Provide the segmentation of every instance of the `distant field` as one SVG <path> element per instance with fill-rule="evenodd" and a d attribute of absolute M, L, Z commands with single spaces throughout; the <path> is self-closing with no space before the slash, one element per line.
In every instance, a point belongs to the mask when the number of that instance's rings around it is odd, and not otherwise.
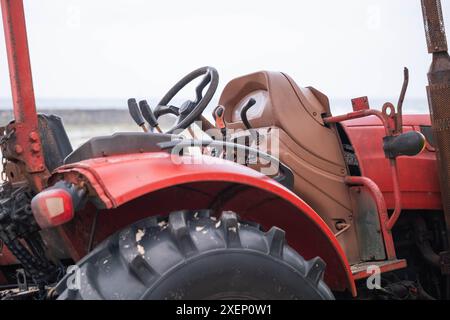
<path fill-rule="evenodd" d="M 75 148 L 93 136 L 108 135 L 119 132 L 142 131 L 132 120 L 127 110 L 114 109 L 90 110 L 83 110 L 69 109 L 57 110 L 40 110 L 41 113 L 48 114 L 54 114 L 62 118 L 66 131 L 73 146 Z M 0 112 L 1 125 L 7 124 L 8 120 L 6 119 L 12 119 L 12 112 L 4 110 Z M 162 126 L 166 125 L 167 121 L 163 121 L 161 124 Z"/>
<path fill-rule="evenodd" d="M 49 106 L 47 107 L 38 107 L 39 112 L 61 116 L 69 136 L 72 140 L 75 147 L 90 137 L 101 134 L 110 134 L 119 131 L 128 131 L 139 130 L 130 117 L 126 108 L 126 99 L 109 101 L 97 100 L 61 100 L 38 101 L 38 106 Z M 410 99 L 406 98 L 404 105 L 404 113 L 429 113 L 426 99 Z M 350 99 L 330 99 L 330 103 L 333 114 L 347 113 L 351 111 L 351 104 Z M 11 107 L 11 101 L 0 98 L 0 126 L 4 125 L 12 118 Z M 388 99 L 369 99 L 372 108 L 380 109 L 384 102 L 388 101 Z M 211 113 L 218 101 L 212 101 L 204 112 L 204 115 L 211 120 Z M 174 101 L 174 105 L 181 105 L 182 100 L 178 101 Z M 149 100 L 152 106 L 156 104 L 154 100 Z M 390 101 L 396 103 L 395 99 Z M 164 124 L 163 125 L 167 123 L 167 118 Z"/>

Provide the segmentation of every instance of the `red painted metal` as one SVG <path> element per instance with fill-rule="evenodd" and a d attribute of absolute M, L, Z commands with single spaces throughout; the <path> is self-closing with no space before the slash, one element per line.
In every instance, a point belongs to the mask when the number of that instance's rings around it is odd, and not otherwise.
<path fill-rule="evenodd" d="M 345 182 L 350 185 L 357 185 L 366 187 L 371 193 L 374 199 L 377 206 L 380 224 L 381 229 L 385 245 L 386 253 L 388 259 L 390 260 L 396 258 L 394 243 L 392 236 L 391 229 L 388 228 L 389 217 L 387 211 L 386 204 L 383 196 L 377 184 L 370 179 L 366 177 L 354 176 L 345 176 Z"/>
<path fill-rule="evenodd" d="M 391 209 L 395 208 L 395 195 L 391 174 L 391 168 L 388 160 L 385 156 L 382 147 L 382 140 L 385 135 L 385 131 L 379 119 L 374 117 L 367 117 L 367 118 L 345 121 L 341 123 L 353 146 L 357 157 L 362 175 L 367 177 L 374 181 L 379 187 L 385 199 L 387 207 Z M 442 209 L 442 205 L 436 163 L 436 155 L 433 148 L 427 145 L 426 149 L 419 155 L 412 157 L 398 157 L 397 162 L 399 188 L 401 195 L 401 205 L 403 209 L 420 210 L 438 210 Z M 421 125 L 429 126 L 431 123 L 429 115 L 403 115 L 403 131 L 415 130 L 419 131 Z"/>
<path fill-rule="evenodd" d="M 206 156 L 202 157 L 202 163 L 197 163 L 190 157 L 177 157 L 173 159 L 171 155 L 165 152 L 153 152 L 155 153 L 132 154 L 91 159 L 63 166 L 57 169 L 56 173 L 71 171 L 76 171 L 88 177 L 90 182 L 107 208 L 117 207 L 140 196 L 159 189 L 182 183 L 187 183 L 195 181 L 230 181 L 246 184 L 250 180 L 259 179 L 266 189 L 269 185 L 275 189 L 281 188 L 279 184 L 274 180 L 256 171 L 235 163 Z M 186 163 L 177 165 L 178 159 L 187 159 Z"/>
<path fill-rule="evenodd" d="M 362 110 L 356 111 L 342 115 L 336 116 L 327 117 L 322 120 L 326 123 L 337 123 L 349 120 L 367 117 L 370 116 L 376 116 L 381 121 L 386 132 L 386 135 L 391 135 L 392 129 L 390 126 L 388 119 L 386 115 L 380 111 L 372 109 L 367 109 L 369 110 Z"/>
<path fill-rule="evenodd" d="M 0 266 L 17 264 L 18 262 L 18 261 L 15 257 L 9 250 L 5 245 L 2 249 L 2 253 L 0 256 Z"/>
<path fill-rule="evenodd" d="M 243 218 L 247 217 L 265 226 L 277 225 L 285 230 L 290 244 L 304 256 L 308 258 L 319 256 L 323 258 L 327 264 L 326 280 L 329 285 L 336 290 L 348 289 L 356 296 L 356 291 L 347 259 L 335 236 L 318 214 L 296 195 L 275 181 L 256 171 L 231 162 L 206 156 L 202 159 L 208 163 L 177 164 L 181 158 L 192 162 L 192 158 L 186 157 L 176 158 L 176 164 L 167 152 L 134 154 L 92 159 L 64 166 L 56 170 L 55 175 L 80 174 L 86 178 L 99 198 L 109 210 L 108 221 L 102 224 L 100 217 L 99 224 L 103 229 L 103 237 L 108 235 L 137 219 L 154 214 L 166 213 L 171 209 L 208 207 L 210 200 L 222 196 L 224 191 L 219 186 L 234 184 L 246 186 L 250 189 L 247 194 L 242 191 L 236 194 L 224 204 L 224 208 L 236 210 Z M 77 229 L 69 224 L 62 228 L 66 241 L 73 242 L 78 233 Z M 178 186 L 192 185 L 175 198 L 174 194 Z M 202 202 L 193 200 L 201 194 L 205 194 L 212 199 Z M 207 188 L 200 188 L 199 185 L 209 184 Z M 80 244 L 71 244 L 76 248 Z M 186 195 L 190 196 L 183 201 Z M 83 253 L 77 253 L 81 257 Z"/>
<path fill-rule="evenodd" d="M 44 187 L 44 178 L 46 171 L 42 150 L 41 140 L 39 134 L 32 79 L 25 21 L 23 4 L 22 0 L 1 0 L 2 13 L 9 68 L 15 119 L 14 127 L 15 131 L 16 143 L 15 150 L 18 157 L 24 162 L 27 172 L 30 173 L 31 182 L 35 189 L 40 190 Z"/>
<path fill-rule="evenodd" d="M 367 95 L 363 97 L 355 98 L 351 100 L 352 104 L 353 111 L 358 111 L 371 109 L 370 108 Z"/>
<path fill-rule="evenodd" d="M 387 228 L 390 232 L 397 221 L 400 216 L 402 208 L 401 199 L 401 194 L 399 184 L 398 172 L 397 167 L 397 163 L 395 159 L 389 159 L 390 166 L 391 172 L 392 180 L 394 200 L 394 210 L 392 214 L 387 223 Z"/>
<path fill-rule="evenodd" d="M 426 125 L 431 126 L 430 114 L 407 114 L 403 116 L 403 120 L 402 122 L 404 127 L 407 127 L 417 125 Z M 363 118 L 357 118 L 341 123 L 346 127 L 350 127 L 373 126 L 380 127 L 382 124 L 377 117 L 365 117 Z"/>

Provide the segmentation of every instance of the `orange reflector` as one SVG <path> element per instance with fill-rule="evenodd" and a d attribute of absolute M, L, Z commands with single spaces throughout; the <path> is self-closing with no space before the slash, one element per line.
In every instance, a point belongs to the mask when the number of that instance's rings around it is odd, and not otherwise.
<path fill-rule="evenodd" d="M 71 220 L 74 215 L 74 210 L 72 198 L 69 192 L 60 188 L 56 188 L 50 189 L 41 192 L 34 197 L 31 202 L 31 206 L 33 214 L 39 226 L 43 229 L 60 225 Z"/>

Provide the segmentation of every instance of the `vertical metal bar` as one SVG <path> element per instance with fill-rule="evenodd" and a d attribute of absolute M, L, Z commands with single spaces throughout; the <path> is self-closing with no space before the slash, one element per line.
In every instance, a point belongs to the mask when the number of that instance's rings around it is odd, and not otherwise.
<path fill-rule="evenodd" d="M 444 52 L 448 51 L 447 43 L 441 5 L 440 0 L 422 0 L 422 10 L 423 14 L 425 31 L 428 49 L 429 54 L 430 53 Z"/>
<path fill-rule="evenodd" d="M 25 23 L 23 4 L 22 0 L 1 0 L 6 45 L 10 74 L 11 85 L 14 105 L 14 114 L 16 122 L 21 123 L 26 123 L 37 128 L 37 122 L 33 87 L 26 30 Z"/>
<path fill-rule="evenodd" d="M 401 199 L 401 193 L 399 184 L 399 180 L 397 167 L 397 163 L 396 158 L 392 158 L 394 159 L 389 159 L 390 169 L 391 167 L 391 173 L 393 185 L 394 203 L 395 203 L 393 212 L 387 223 L 387 228 L 390 232 L 391 231 L 398 220 L 400 216 L 402 210 Z"/>
<path fill-rule="evenodd" d="M 442 12 L 440 0 L 422 0 L 422 7 L 428 50 L 433 56 L 432 63 L 428 74 L 429 86 L 427 87 L 428 99 L 432 124 L 433 135 L 436 142 L 436 151 L 441 192 L 443 205 L 447 227 L 447 233 L 450 241 L 450 57 L 447 51 L 447 44 Z"/>
<path fill-rule="evenodd" d="M 1 4 L 6 45 L 13 101 L 15 122 L 14 126 L 15 130 L 15 145 L 14 149 L 15 153 L 24 163 L 27 171 L 31 177 L 31 182 L 37 190 L 42 188 L 42 176 L 46 171 L 39 132 L 32 78 L 28 46 L 25 20 L 23 2 L 22 0 L 1 0 Z"/>

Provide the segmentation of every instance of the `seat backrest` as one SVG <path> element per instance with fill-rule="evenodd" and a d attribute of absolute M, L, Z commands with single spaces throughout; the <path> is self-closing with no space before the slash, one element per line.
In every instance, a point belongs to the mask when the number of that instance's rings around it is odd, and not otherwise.
<path fill-rule="evenodd" d="M 60 117 L 54 115 L 38 114 L 38 120 L 39 130 L 43 148 L 45 163 L 50 172 L 56 168 L 63 164 L 65 157 L 72 152 L 72 147 Z"/>
<path fill-rule="evenodd" d="M 294 172 L 294 191 L 315 210 L 335 233 L 339 231 L 336 227 L 336 223 L 343 221 L 352 224 L 352 202 L 348 186 L 344 183 L 344 178 L 348 173 L 339 136 L 335 127 L 325 125 L 322 120 L 322 115 L 330 115 L 329 103 L 327 97 L 314 88 L 299 88 L 289 76 L 278 72 L 259 72 L 233 80 L 225 87 L 220 99 L 220 104 L 225 107 L 225 118 L 228 128 L 239 129 L 246 129 L 241 121 L 236 121 L 236 109 L 252 96 L 253 91 L 260 96 L 265 96 L 266 100 L 259 98 L 263 106 L 257 106 L 253 115 L 249 120 L 252 128 L 277 128 L 279 139 L 279 159 Z M 351 228 L 339 237 L 340 242 L 344 249 L 350 262 L 356 262 L 360 260 L 358 244 L 355 228 Z M 271 139 L 270 135 L 266 138 Z"/>

